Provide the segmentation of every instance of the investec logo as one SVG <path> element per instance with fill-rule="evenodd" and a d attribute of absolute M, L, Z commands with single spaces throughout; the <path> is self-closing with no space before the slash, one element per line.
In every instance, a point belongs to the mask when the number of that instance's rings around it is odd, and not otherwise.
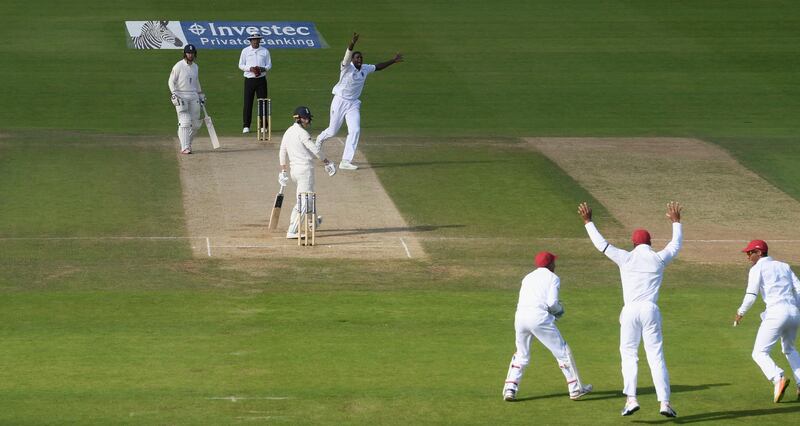
<path fill-rule="evenodd" d="M 257 32 L 263 36 L 307 36 L 311 35 L 310 29 L 305 26 L 280 26 L 276 24 L 258 27 L 254 26 L 247 26 L 217 25 L 212 22 L 208 22 L 208 28 L 195 22 L 189 27 L 189 31 L 198 36 L 215 37 L 248 36 Z M 211 34 L 204 34 L 209 30 Z"/>

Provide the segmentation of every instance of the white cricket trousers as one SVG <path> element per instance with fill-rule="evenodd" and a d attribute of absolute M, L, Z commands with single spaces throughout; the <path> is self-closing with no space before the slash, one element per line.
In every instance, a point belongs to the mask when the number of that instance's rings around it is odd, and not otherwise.
<path fill-rule="evenodd" d="M 530 348 L 534 338 L 539 340 L 555 357 L 567 381 L 568 389 L 571 394 L 576 393 L 583 387 L 570 349 L 557 328 L 551 315 L 544 311 L 517 311 L 515 316 L 516 352 L 512 357 L 507 376 L 504 389 L 512 389 L 516 390 L 526 368 L 530 362 Z"/>
<path fill-rule="evenodd" d="M 770 355 L 770 351 L 777 341 L 781 339 L 782 351 L 790 364 L 796 383 L 800 383 L 800 357 L 795 346 L 795 341 L 800 323 L 800 314 L 796 306 L 786 303 L 769 307 L 762 315 L 762 322 L 758 330 L 752 354 L 753 358 L 768 379 L 772 381 L 783 374 L 783 370 L 779 368 Z"/>
<path fill-rule="evenodd" d="M 623 307 L 620 317 L 620 349 L 623 380 L 624 386 L 623 393 L 628 396 L 635 397 L 637 393 L 638 351 L 640 341 L 644 340 L 644 346 L 652 377 L 658 401 L 669 401 L 670 397 L 669 377 L 664 357 L 661 318 L 660 310 L 655 303 L 642 301 L 627 304 Z"/>
<path fill-rule="evenodd" d="M 201 106 L 198 99 L 184 99 L 181 105 L 175 106 L 178 120 L 178 136 L 181 145 L 181 149 L 191 149 L 192 142 L 195 135 L 201 126 L 200 114 Z"/>
<path fill-rule="evenodd" d="M 300 214 L 300 207 L 297 203 L 297 196 L 303 192 L 314 192 L 315 182 L 314 167 L 312 166 L 302 165 L 304 166 L 290 166 L 290 177 L 296 184 L 296 188 L 295 205 L 291 214 L 289 229 L 287 234 L 294 234 L 298 233 Z"/>
<path fill-rule="evenodd" d="M 343 161 L 351 162 L 353 160 L 360 136 L 360 109 L 361 101 L 357 99 L 353 100 L 348 100 L 336 95 L 333 98 L 330 109 L 330 117 L 329 126 L 319 134 L 316 141 L 318 147 L 328 138 L 335 136 L 340 129 L 344 121 L 347 125 L 348 133 L 342 157 Z"/>

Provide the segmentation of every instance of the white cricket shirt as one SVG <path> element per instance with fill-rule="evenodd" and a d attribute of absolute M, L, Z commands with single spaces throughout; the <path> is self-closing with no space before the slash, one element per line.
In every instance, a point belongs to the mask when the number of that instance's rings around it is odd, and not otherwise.
<path fill-rule="evenodd" d="M 524 277 L 521 285 L 517 307 L 517 311 L 528 311 L 537 310 L 548 311 L 548 309 L 558 303 L 560 280 L 558 276 L 547 268 L 541 267 L 535 270 Z"/>
<path fill-rule="evenodd" d="M 302 127 L 299 123 L 295 123 L 285 132 L 282 138 L 279 153 L 280 166 L 290 165 L 291 168 L 313 167 L 315 159 L 322 159 L 320 151 L 312 139 L 308 131 Z"/>
<path fill-rule="evenodd" d="M 252 46 L 247 46 L 241 51 L 239 62 L 239 69 L 242 71 L 245 78 L 254 78 L 257 76 L 248 69 L 255 66 L 265 68 L 267 71 L 271 69 L 271 58 L 267 49 L 260 45 L 258 49 L 253 49 Z M 259 77 L 264 76 L 263 71 Z"/>
<path fill-rule="evenodd" d="M 768 310 L 772 306 L 786 303 L 797 306 L 798 302 L 797 298 L 800 293 L 800 281 L 792 271 L 788 264 L 775 260 L 768 256 L 760 258 L 751 268 L 749 272 L 747 289 L 746 293 L 754 296 L 760 292 Z M 749 304 L 743 303 L 739 310 L 742 315 L 752 306 L 752 301 Z"/>
<path fill-rule="evenodd" d="M 196 63 L 189 65 L 185 59 L 182 59 L 173 66 L 168 82 L 169 87 L 171 92 L 176 94 L 183 99 L 198 99 L 202 89 L 199 81 L 198 72 L 198 67 Z"/>
<path fill-rule="evenodd" d="M 672 223 L 672 239 L 662 251 L 656 253 L 650 245 L 642 244 L 637 246 L 630 252 L 617 248 L 607 242 L 596 228 L 592 221 L 584 225 L 595 247 L 619 266 L 625 304 L 642 301 L 657 302 L 659 289 L 663 279 L 663 268 L 676 257 L 681 247 L 682 241 L 682 228 L 680 222 Z"/>
<path fill-rule="evenodd" d="M 349 59 L 352 57 L 352 51 L 348 49 L 345 54 L 344 59 L 340 65 L 340 78 L 338 82 L 333 88 L 332 93 L 347 100 L 356 100 L 359 98 L 364 86 L 367 76 L 376 70 L 376 66 L 369 64 L 362 64 L 361 69 L 357 69 Z"/>

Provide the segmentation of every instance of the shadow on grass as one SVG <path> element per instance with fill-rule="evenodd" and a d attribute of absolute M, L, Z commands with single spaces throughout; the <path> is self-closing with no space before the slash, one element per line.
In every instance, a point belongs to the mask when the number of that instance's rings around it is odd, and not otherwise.
<path fill-rule="evenodd" d="M 730 420 L 751 417 L 755 417 L 782 414 L 795 413 L 800 413 L 800 405 L 795 405 L 790 407 L 785 407 L 766 409 L 743 410 L 733 411 L 722 411 L 703 413 L 685 416 L 681 416 L 671 419 L 652 421 L 633 421 L 636 423 L 657 424 L 670 423 L 677 423 L 679 424 L 701 422 Z"/>
<path fill-rule="evenodd" d="M 325 236 L 342 236 L 366 234 L 394 233 L 409 232 L 428 232 L 448 228 L 462 228 L 466 225 L 419 225 L 421 226 L 399 227 L 376 228 L 368 229 L 324 229 L 325 233 Z"/>
<path fill-rule="evenodd" d="M 427 166 L 455 165 L 472 164 L 485 164 L 506 162 L 508 161 L 484 160 L 461 160 L 457 161 L 431 161 L 409 162 L 382 162 L 370 163 L 362 167 L 366 168 L 370 168 L 374 169 L 381 168 L 404 167 Z"/>
<path fill-rule="evenodd" d="M 695 392 L 709 389 L 713 387 L 725 386 L 729 386 L 731 383 L 715 383 L 713 384 L 687 385 L 681 385 L 677 384 L 671 385 L 671 393 Z M 621 390 L 610 390 L 608 391 L 594 391 L 582 398 L 581 401 L 604 400 L 602 399 L 622 398 L 624 396 Z M 528 397 L 516 399 L 518 402 L 522 401 L 535 400 L 568 396 L 565 391 L 560 393 Z M 638 388 L 638 396 L 646 395 L 655 393 L 654 386 Z"/>

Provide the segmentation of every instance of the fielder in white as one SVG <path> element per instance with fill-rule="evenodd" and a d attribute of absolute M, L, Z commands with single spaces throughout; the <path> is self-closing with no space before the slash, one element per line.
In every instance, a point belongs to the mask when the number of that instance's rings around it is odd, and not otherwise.
<path fill-rule="evenodd" d="M 551 253 L 544 251 L 536 254 L 535 261 L 537 268 L 522 280 L 515 317 L 516 351 L 511 360 L 503 391 L 503 398 L 507 401 L 514 401 L 523 372 L 530 362 L 530 347 L 534 338 L 539 340 L 555 357 L 566 379 L 570 398 L 576 400 L 592 391 L 592 385 L 583 385 L 580 380 L 576 364 L 570 349 L 554 322 L 564 314 L 564 309 L 559 300 L 560 278 L 554 273 L 556 256 Z"/>
<path fill-rule="evenodd" d="M 670 404 L 670 389 L 668 372 L 664 360 L 661 316 L 657 301 L 665 267 L 677 256 L 682 244 L 681 207 L 677 202 L 669 202 L 666 215 L 672 223 L 672 239 L 663 250 L 657 252 L 652 249 L 650 233 L 643 229 L 636 229 L 632 236 L 633 250 L 629 252 L 615 247 L 607 242 L 598 231 L 592 221 L 592 209 L 585 203 L 580 203 L 578 211 L 584 222 L 587 233 L 595 247 L 618 265 L 620 271 L 624 303 L 619 319 L 620 323 L 620 350 L 624 387 L 623 391 L 627 398 L 625 406 L 622 411 L 622 416 L 629 416 L 640 409 L 637 399 L 638 348 L 641 340 L 644 340 L 644 346 L 660 407 L 660 414 L 669 417 L 678 417 Z"/>
<path fill-rule="evenodd" d="M 295 109 L 293 116 L 295 123 L 286 130 L 282 138 L 279 153 L 279 160 L 282 170 L 279 174 L 278 181 L 281 186 L 286 186 L 289 180 L 289 173 L 291 174 L 291 178 L 296 184 L 296 194 L 298 195 L 302 192 L 315 192 L 314 177 L 314 167 L 315 159 L 321 159 L 329 176 L 333 176 L 336 172 L 335 166 L 326 158 L 322 158 L 321 153 L 306 129 L 310 127 L 313 116 L 306 106 L 300 106 Z M 300 213 L 300 206 L 296 205 L 292 211 L 289 228 L 287 232 L 287 239 L 298 238 L 298 233 Z M 321 224 L 322 218 L 317 216 L 317 227 Z"/>
<path fill-rule="evenodd" d="M 761 315 L 762 322 L 758 330 L 752 354 L 752 358 L 758 365 L 768 380 L 774 384 L 774 403 L 780 402 L 791 380 L 784 377 L 784 372 L 770 356 L 770 351 L 780 338 L 782 350 L 789 363 L 796 381 L 800 384 L 800 357 L 794 343 L 800 326 L 800 314 L 798 310 L 800 303 L 800 281 L 787 264 L 775 260 L 768 255 L 768 244 L 762 240 L 752 240 L 744 250 L 752 266 L 749 272 L 746 293 L 735 317 L 734 326 L 738 325 L 747 311 L 751 308 L 760 292 L 767 308 Z M 800 401 L 800 385 L 797 389 L 797 397 Z"/>
<path fill-rule="evenodd" d="M 359 98 L 363 89 L 367 76 L 373 72 L 382 70 L 395 63 L 403 61 L 403 56 L 399 53 L 389 60 L 375 65 L 363 64 L 363 54 L 358 51 L 354 52 L 353 49 L 360 35 L 355 32 L 340 65 L 340 77 L 332 92 L 334 96 L 330 108 L 330 119 L 329 126 L 319 134 L 315 142 L 320 148 L 325 140 L 336 135 L 344 120 L 347 125 L 348 133 L 345 146 L 339 168 L 346 170 L 356 170 L 358 167 L 352 163 L 359 140 L 360 134 L 360 108 L 361 102 Z"/>
<path fill-rule="evenodd" d="M 202 123 L 200 118 L 201 104 L 205 102 L 205 97 L 199 81 L 198 66 L 194 63 L 197 56 L 196 46 L 188 43 L 184 48 L 183 58 L 174 65 L 170 74 L 168 85 L 172 95 L 171 100 L 176 109 L 179 124 L 178 131 L 178 137 L 180 141 L 182 154 L 191 154 L 192 142 L 194 136 L 200 128 Z"/>

